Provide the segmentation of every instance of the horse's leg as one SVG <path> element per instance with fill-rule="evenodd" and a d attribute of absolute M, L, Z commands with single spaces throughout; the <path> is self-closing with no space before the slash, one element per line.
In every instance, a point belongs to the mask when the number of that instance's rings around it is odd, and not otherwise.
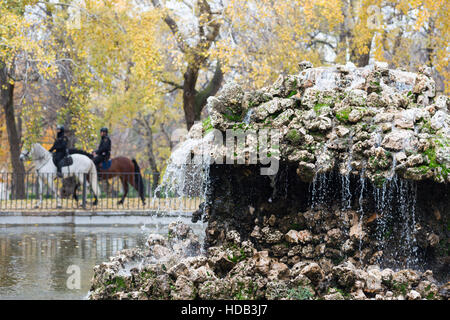
<path fill-rule="evenodd" d="M 62 208 L 61 201 L 60 197 L 58 196 L 57 183 L 57 181 L 55 184 L 55 180 L 53 180 L 53 175 L 49 175 L 48 177 L 48 181 L 47 182 L 50 186 L 54 195 L 55 195 L 57 202 L 57 209 L 58 209 Z"/>
<path fill-rule="evenodd" d="M 128 182 L 125 176 L 120 176 L 120 180 L 121 180 L 124 193 L 123 194 L 122 198 L 118 203 L 119 205 L 123 205 L 125 199 L 128 193 Z"/>
<path fill-rule="evenodd" d="M 86 181 L 87 183 L 86 187 L 89 189 L 90 188 L 94 196 L 94 200 L 92 204 L 93 206 L 97 206 L 98 202 L 96 186 L 95 188 L 94 184 L 95 184 L 93 180 L 95 180 L 94 179 L 93 175 L 91 178 L 91 173 L 89 173 L 88 172 Z"/>
<path fill-rule="evenodd" d="M 94 200 L 92 204 L 93 206 L 97 206 L 98 204 L 98 202 L 97 191 L 93 191 L 94 195 Z M 92 191 L 93 190 L 95 189 L 93 188 L 91 184 Z"/>
<path fill-rule="evenodd" d="M 39 200 L 35 207 L 36 208 L 40 208 L 41 204 L 42 204 L 43 192 L 43 180 L 42 176 L 38 174 L 38 188 Z"/>
<path fill-rule="evenodd" d="M 77 203 L 78 201 L 78 197 L 77 193 L 79 185 L 77 184 L 79 183 L 76 183 L 73 191 L 73 198 L 74 198 Z"/>
<path fill-rule="evenodd" d="M 98 176 L 95 165 L 92 161 L 91 163 L 91 167 L 89 171 L 89 174 L 87 175 L 88 179 L 87 179 L 90 185 L 94 195 L 94 201 L 92 204 L 93 206 L 97 206 L 98 204 L 98 195 L 100 192 L 100 190 L 98 184 Z"/>
<path fill-rule="evenodd" d="M 92 206 L 97 206 L 98 204 L 98 198 L 95 190 L 94 189 L 92 182 L 89 181 L 89 178 L 87 181 L 87 188 L 90 188 L 92 190 L 94 197 L 94 201 L 92 202 Z"/>
<path fill-rule="evenodd" d="M 77 193 L 79 185 L 79 181 L 77 178 L 75 181 L 75 186 L 73 192 L 73 198 L 74 198 L 76 202 L 76 206 L 78 207 L 78 197 Z"/>
<path fill-rule="evenodd" d="M 145 206 L 145 197 L 143 188 L 140 185 L 140 183 L 136 183 L 136 182 L 135 178 L 131 179 L 130 178 L 129 182 L 138 193 L 141 200 L 144 206 Z"/>

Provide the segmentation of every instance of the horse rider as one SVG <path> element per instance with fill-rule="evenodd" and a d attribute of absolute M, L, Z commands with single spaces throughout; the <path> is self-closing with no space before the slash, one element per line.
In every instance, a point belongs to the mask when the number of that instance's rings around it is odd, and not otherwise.
<path fill-rule="evenodd" d="M 108 135 L 108 130 L 106 127 L 102 127 L 100 131 L 101 139 L 98 149 L 93 153 L 94 157 L 94 162 L 98 169 L 100 164 L 109 160 L 111 153 L 111 141 Z"/>
<path fill-rule="evenodd" d="M 68 139 L 65 135 L 65 131 L 64 126 L 58 124 L 57 129 L 57 136 L 55 141 L 49 152 L 53 153 L 53 161 L 57 168 L 57 176 L 61 178 L 63 177 L 61 170 L 62 162 L 62 161 L 68 154 Z"/>

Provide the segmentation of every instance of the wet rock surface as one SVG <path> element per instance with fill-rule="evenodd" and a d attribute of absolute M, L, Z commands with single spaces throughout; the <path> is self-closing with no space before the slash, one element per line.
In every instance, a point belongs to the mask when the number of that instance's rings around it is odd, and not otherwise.
<path fill-rule="evenodd" d="M 201 299 L 240 299 L 301 300 L 320 299 L 327 300 L 364 299 L 381 300 L 420 300 L 449 299 L 448 284 L 441 285 L 434 279 L 432 271 L 419 272 L 409 269 L 394 271 L 390 269 L 381 269 L 377 264 L 358 268 L 352 259 L 347 259 L 335 265 L 325 257 L 316 262 L 311 259 L 302 259 L 298 261 L 289 253 L 275 256 L 268 250 L 257 250 L 250 241 L 241 241 L 237 231 L 231 230 L 226 233 L 226 240 L 221 246 L 211 247 L 203 254 L 188 250 L 191 254 L 199 253 L 191 256 L 183 254 L 172 245 L 176 242 L 181 241 L 180 247 L 197 242 L 197 238 L 190 231 L 185 239 L 169 236 L 163 241 L 154 242 L 154 236 L 150 236 L 148 248 L 140 250 L 127 250 L 120 252 L 108 262 L 95 267 L 95 273 L 89 299 L 136 299 L 140 300 L 171 299 L 178 300 Z M 156 259 L 155 253 L 162 245 L 167 251 L 165 257 Z M 177 224 L 188 231 L 189 227 Z"/>

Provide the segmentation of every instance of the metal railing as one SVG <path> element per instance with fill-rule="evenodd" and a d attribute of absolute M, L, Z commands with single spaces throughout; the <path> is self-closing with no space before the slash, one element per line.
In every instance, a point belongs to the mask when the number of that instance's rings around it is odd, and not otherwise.
<path fill-rule="evenodd" d="M 137 180 L 136 173 L 122 173 L 118 175 L 107 173 L 98 173 L 98 184 L 100 191 L 97 195 L 98 203 L 94 205 L 95 197 L 89 182 L 90 178 L 87 174 L 74 177 L 57 178 L 56 174 L 40 174 L 39 176 L 35 173 L 16 174 L 12 173 L 0 173 L 0 211 L 33 210 L 47 211 L 52 210 L 62 210 L 129 211 L 163 211 L 167 212 L 178 211 L 195 211 L 203 201 L 200 195 L 193 194 L 182 196 L 167 194 L 162 190 L 155 190 L 153 181 L 156 177 L 152 174 L 142 174 L 141 183 Z M 128 187 L 128 191 L 125 196 L 126 187 L 122 187 L 124 182 Z M 40 191 L 39 182 L 41 178 L 42 186 Z"/>

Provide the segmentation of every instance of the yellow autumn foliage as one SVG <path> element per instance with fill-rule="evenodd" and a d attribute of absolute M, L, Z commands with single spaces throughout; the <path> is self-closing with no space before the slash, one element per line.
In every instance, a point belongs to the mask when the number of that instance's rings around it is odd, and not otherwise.
<path fill-rule="evenodd" d="M 450 0 L 436 0 L 247 0 L 209 1 L 214 11 L 212 17 L 206 14 L 200 15 L 199 0 L 170 1 L 170 7 L 155 8 L 150 1 L 110 0 L 12 1 L 2 0 L 0 4 L 0 63 L 11 65 L 19 55 L 25 55 L 34 62 L 38 73 L 47 79 L 52 79 L 62 72 L 61 61 L 70 61 L 70 81 L 59 83 L 66 91 L 68 103 L 59 109 L 58 122 L 69 118 L 77 139 L 77 146 L 89 150 L 96 146 L 98 129 L 105 124 L 121 130 L 134 127 L 136 119 L 152 118 L 151 130 L 161 134 L 161 127 L 183 121 L 182 102 L 183 92 L 166 84 L 182 84 L 186 66 L 203 59 L 197 89 L 212 76 L 212 68 L 219 60 L 226 80 L 236 80 L 247 88 L 257 88 L 270 84 L 281 74 L 297 73 L 299 61 L 310 60 L 315 66 L 350 63 L 363 65 L 370 61 L 387 61 L 390 66 L 414 70 L 424 63 L 433 66 L 434 75 L 443 85 L 441 91 L 450 92 L 449 71 L 449 22 Z M 21 115 L 24 120 L 23 135 L 28 142 L 47 139 L 51 131 L 42 125 L 42 104 L 37 101 L 24 101 Z M 36 8 L 44 4 L 53 15 L 40 24 L 25 14 L 26 8 Z M 220 34 L 211 47 L 201 41 L 205 31 L 198 26 L 220 25 Z M 170 151 L 166 142 L 159 138 L 155 147 L 160 158 L 167 157 Z M 170 13 L 179 27 L 178 34 L 174 33 L 164 20 Z M 74 18 L 69 6 L 78 10 L 78 27 L 66 22 Z M 0 143 L 6 143 L 4 125 L 0 117 Z M 44 33 L 45 37 L 30 36 Z M 186 10 L 177 12 L 182 6 Z"/>

